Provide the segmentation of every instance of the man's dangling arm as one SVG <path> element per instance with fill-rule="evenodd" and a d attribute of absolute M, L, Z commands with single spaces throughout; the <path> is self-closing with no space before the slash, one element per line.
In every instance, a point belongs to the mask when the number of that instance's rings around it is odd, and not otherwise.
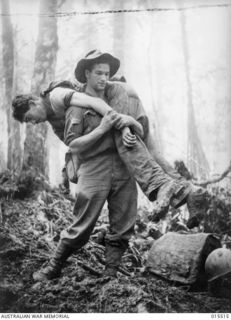
<path fill-rule="evenodd" d="M 92 97 L 84 93 L 80 92 L 75 92 L 72 96 L 71 100 L 70 101 L 70 106 L 76 106 L 84 108 L 90 108 L 97 112 L 98 113 L 103 116 L 108 112 L 113 110 L 105 101 L 100 98 L 96 97 Z"/>
<path fill-rule="evenodd" d="M 92 97 L 85 94 L 83 93 L 77 92 L 72 95 L 72 97 L 70 103 L 71 106 L 78 106 L 84 108 L 91 108 L 95 111 L 103 116 L 108 112 L 113 110 L 114 112 L 118 112 L 117 111 L 111 108 L 105 101 L 100 98 L 96 97 Z M 126 127 L 133 129 L 135 133 L 137 133 L 142 139 L 143 133 L 143 129 L 141 124 L 132 117 L 130 116 L 118 113 L 117 116 L 117 120 L 115 124 L 116 129 L 121 130 L 125 128 Z"/>
<path fill-rule="evenodd" d="M 50 94 L 50 98 L 51 102 L 54 112 L 59 114 L 63 112 L 67 112 L 71 107 L 78 107 L 79 109 L 90 108 L 103 116 L 109 112 L 113 112 L 114 116 L 117 121 L 115 121 L 115 128 L 118 122 L 120 122 L 119 126 L 122 131 L 122 133 L 127 132 L 125 133 L 131 134 L 129 127 L 130 126 L 134 129 L 132 130 L 139 132 L 139 134 L 142 134 L 139 123 L 134 123 L 134 119 L 126 119 L 125 115 L 119 113 L 108 105 L 105 101 L 100 98 L 96 97 L 92 97 L 81 92 L 77 92 L 66 88 L 55 88 Z M 137 130 L 134 130 L 135 125 L 137 126 Z M 122 125 L 121 118 L 124 122 Z M 126 128 L 126 124 L 129 126 Z"/>

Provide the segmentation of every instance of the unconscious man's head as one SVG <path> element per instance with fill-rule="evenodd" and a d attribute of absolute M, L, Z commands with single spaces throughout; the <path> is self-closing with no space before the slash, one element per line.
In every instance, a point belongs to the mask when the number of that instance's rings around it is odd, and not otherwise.
<path fill-rule="evenodd" d="M 23 95 L 17 95 L 14 99 L 12 103 L 12 107 L 13 111 L 12 114 L 14 118 L 22 123 L 25 122 L 30 122 L 34 124 L 35 124 L 46 121 L 47 119 L 47 113 L 41 98 L 38 97 L 30 94 L 25 94 Z"/>

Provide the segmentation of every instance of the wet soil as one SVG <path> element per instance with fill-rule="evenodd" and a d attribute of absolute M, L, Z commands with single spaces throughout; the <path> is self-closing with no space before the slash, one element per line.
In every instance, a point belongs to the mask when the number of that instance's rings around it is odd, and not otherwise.
<path fill-rule="evenodd" d="M 27 312 L 34 313 L 149 313 L 213 313 L 218 312 L 231 313 L 231 304 L 229 299 L 211 297 L 206 290 L 202 291 L 192 292 L 188 286 L 179 286 L 159 278 L 145 271 L 144 266 L 148 250 L 151 245 L 150 237 L 142 240 L 135 237 L 124 257 L 122 267 L 116 279 L 112 279 L 102 276 L 104 265 L 104 248 L 102 239 L 107 223 L 106 211 L 103 213 L 88 244 L 77 253 L 71 256 L 66 263 L 60 278 L 45 283 L 41 282 L 35 283 L 32 277 L 33 272 L 37 271 L 51 256 L 59 239 L 59 234 L 72 220 L 72 213 L 73 201 L 67 198 L 58 192 L 41 192 L 38 196 L 21 200 L 3 198 L 1 202 L 0 229 L 0 313 L 23 313 Z"/>

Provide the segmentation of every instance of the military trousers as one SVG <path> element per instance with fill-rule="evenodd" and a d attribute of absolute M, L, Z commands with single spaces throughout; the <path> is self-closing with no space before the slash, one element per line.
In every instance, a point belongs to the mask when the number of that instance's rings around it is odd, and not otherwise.
<path fill-rule="evenodd" d="M 157 193 L 160 187 L 164 184 L 173 180 L 171 177 L 167 175 L 154 159 L 149 152 L 143 141 L 137 136 L 137 141 L 135 145 L 131 148 L 125 147 L 122 141 L 121 134 L 118 130 L 114 130 L 114 138 L 119 155 L 122 160 L 126 166 L 131 176 L 136 180 L 139 185 L 141 189 L 151 202 L 152 201 L 156 200 Z"/>
<path fill-rule="evenodd" d="M 106 200 L 108 204 L 109 224 L 109 231 L 106 236 L 106 240 L 109 244 L 126 247 L 129 239 L 133 233 L 137 211 L 137 190 L 135 180 L 131 178 L 129 173 L 119 157 L 117 152 L 110 153 L 98 156 L 83 162 L 80 167 L 78 173 L 78 180 L 76 196 L 76 201 L 74 207 L 74 220 L 70 227 L 65 230 L 61 233 L 61 241 L 67 245 L 76 249 L 79 249 L 87 243 Z"/>

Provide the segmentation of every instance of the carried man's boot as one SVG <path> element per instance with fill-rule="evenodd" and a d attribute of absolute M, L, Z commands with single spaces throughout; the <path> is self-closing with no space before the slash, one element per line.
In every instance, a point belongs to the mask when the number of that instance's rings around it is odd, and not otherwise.
<path fill-rule="evenodd" d="M 183 200 L 187 198 L 186 197 L 190 191 L 191 187 L 189 183 L 185 181 L 173 180 L 165 183 L 159 188 L 156 201 L 154 203 L 154 207 L 152 213 L 149 217 L 149 219 L 156 223 L 160 221 L 160 219 L 164 218 L 166 215 L 168 211 L 170 204 L 176 208 L 177 207 L 181 205 Z"/>
<path fill-rule="evenodd" d="M 171 199 L 176 189 L 176 184 L 173 180 L 162 185 L 159 189 L 157 194 L 157 198 L 155 202 L 154 203 L 154 208 L 153 208 L 151 220 L 156 223 L 161 219 L 165 217 L 168 211 Z"/>
<path fill-rule="evenodd" d="M 73 253 L 74 249 L 70 247 L 65 245 L 61 242 L 60 242 L 55 252 L 54 256 L 49 262 L 47 266 L 41 269 L 33 274 L 33 279 L 36 281 L 44 281 L 51 280 L 60 276 L 61 274 L 61 270 L 65 261 L 66 261 L 69 256 Z"/>
<path fill-rule="evenodd" d="M 104 276 L 115 277 L 117 276 L 117 272 L 119 268 L 122 258 L 124 251 L 125 253 L 126 248 L 122 246 L 113 246 L 107 243 L 106 242 L 105 251 L 105 263 L 106 261 L 105 269 L 103 274 Z"/>
<path fill-rule="evenodd" d="M 189 218 L 186 225 L 190 229 L 198 227 L 201 221 L 204 217 L 208 208 L 208 193 L 206 189 L 201 187 L 196 186 L 191 183 L 187 181 L 177 182 L 179 181 L 174 181 L 172 185 L 172 182 L 165 184 L 161 186 L 158 192 L 157 198 L 154 209 L 152 213 L 149 217 L 150 220 L 157 223 L 161 219 L 165 217 L 171 204 L 175 208 L 177 208 L 184 204 L 187 204 L 189 214 Z"/>

